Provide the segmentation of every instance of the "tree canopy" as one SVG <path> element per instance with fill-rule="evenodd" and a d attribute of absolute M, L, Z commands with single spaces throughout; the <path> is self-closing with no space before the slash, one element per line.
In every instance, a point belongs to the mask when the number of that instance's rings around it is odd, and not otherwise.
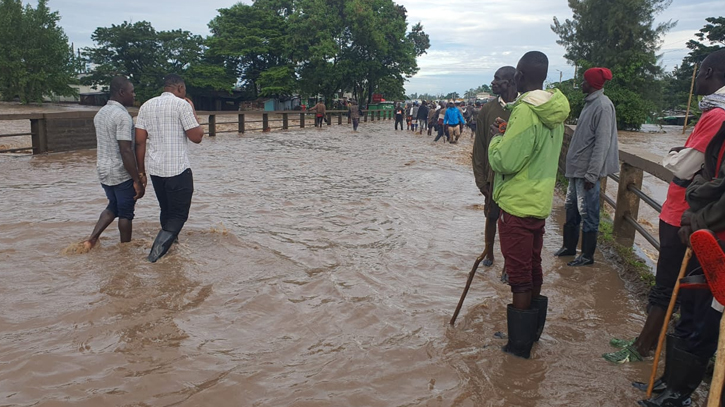
<path fill-rule="evenodd" d="M 77 96 L 77 91 L 69 85 L 76 82 L 78 62 L 62 28 L 57 25 L 60 20 L 58 12 L 51 11 L 48 6 L 48 0 L 39 0 L 36 9 L 29 4 L 24 6 L 22 0 L 0 0 L 0 96 L 5 100 L 11 100 L 17 97 L 24 103 L 41 103 L 44 96 Z"/>
<path fill-rule="evenodd" d="M 618 128 L 638 129 L 658 107 L 661 96 L 662 88 L 660 79 L 663 73 L 657 55 L 664 34 L 676 25 L 673 21 L 655 24 L 654 18 L 671 4 L 671 0 L 569 0 L 569 6 L 573 12 L 573 18 L 562 23 L 555 17 L 551 28 L 559 37 L 558 43 L 566 49 L 565 58 L 571 63 L 581 68 L 581 72 L 590 67 L 603 66 L 612 70 L 614 78 L 606 87 L 606 92 L 617 108 Z M 582 106 L 572 104 L 572 115 L 578 116 Z"/>
<path fill-rule="evenodd" d="M 188 86 L 192 87 L 230 90 L 234 82 L 233 77 L 226 72 L 222 66 L 211 63 L 204 54 L 204 38 L 184 30 L 156 31 L 150 22 L 140 21 L 135 23 L 124 22 L 110 27 L 100 27 L 95 30 L 91 37 L 97 46 L 83 49 L 83 53 L 93 68 L 87 76 L 82 79 L 84 83 L 105 88 L 116 75 L 126 75 L 136 87 L 137 99 L 142 102 L 157 95 L 162 87 L 163 77 L 171 72 L 184 76 Z"/>
<path fill-rule="evenodd" d="M 323 94 L 328 100 L 339 91 L 351 91 L 357 98 L 370 100 L 373 93 L 384 93 L 387 98 L 402 98 L 404 81 L 417 72 L 416 57 L 426 52 L 430 45 L 429 39 L 418 22 L 408 33 L 407 10 L 390 0 L 257 0 L 251 5 L 239 3 L 229 8 L 219 10 L 219 15 L 208 24 L 212 33 L 207 42 L 210 56 L 221 59 L 226 67 L 233 70 L 242 86 L 247 88 L 256 96 L 281 96 L 299 92 L 311 95 Z"/>

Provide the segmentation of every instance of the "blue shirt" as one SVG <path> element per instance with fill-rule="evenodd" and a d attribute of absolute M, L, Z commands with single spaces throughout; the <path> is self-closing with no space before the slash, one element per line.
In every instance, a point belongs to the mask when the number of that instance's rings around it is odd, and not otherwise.
<path fill-rule="evenodd" d="M 450 125 L 455 126 L 461 124 L 465 124 L 465 121 L 459 109 L 454 107 L 447 109 L 444 118 L 444 125 Z"/>

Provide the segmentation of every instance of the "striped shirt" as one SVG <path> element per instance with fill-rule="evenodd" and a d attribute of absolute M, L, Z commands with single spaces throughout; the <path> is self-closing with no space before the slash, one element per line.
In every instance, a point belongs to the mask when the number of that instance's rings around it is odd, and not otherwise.
<path fill-rule="evenodd" d="M 137 119 L 136 128 L 146 130 L 148 134 L 145 166 L 148 174 L 161 177 L 172 177 L 180 174 L 190 167 L 188 155 L 188 141 L 185 131 L 199 126 L 190 104 L 183 99 L 176 97 L 173 93 L 165 92 L 159 96 L 149 100 L 141 106 Z"/>
<path fill-rule="evenodd" d="M 109 99 L 106 105 L 99 110 L 94 118 L 94 123 L 97 140 L 97 172 L 101 183 L 108 186 L 114 186 L 131 179 L 123 164 L 118 141 L 128 141 L 133 142 L 133 134 L 134 130 L 132 117 L 121 103 Z"/>

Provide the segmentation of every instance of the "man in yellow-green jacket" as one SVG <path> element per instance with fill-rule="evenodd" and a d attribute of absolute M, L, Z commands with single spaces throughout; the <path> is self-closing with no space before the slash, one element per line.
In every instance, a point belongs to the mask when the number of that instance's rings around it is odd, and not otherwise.
<path fill-rule="evenodd" d="M 564 122 L 570 111 L 569 102 L 559 90 L 543 91 L 543 86 L 548 70 L 548 58 L 542 52 L 530 51 L 521 58 L 516 69 L 515 80 L 521 96 L 516 100 L 504 134 L 498 134 L 492 139 L 488 149 L 490 165 L 495 173 L 493 199 L 501 209 L 498 225 L 501 248 L 513 296 L 513 302 L 507 306 L 508 343 L 503 350 L 520 357 L 529 358 L 533 343 L 539 339 L 545 323 L 549 299 L 541 294 L 543 278 L 541 259 L 545 221 L 551 211 L 559 157 L 564 133 Z M 496 126 L 492 126 L 492 131 L 498 131 Z"/>

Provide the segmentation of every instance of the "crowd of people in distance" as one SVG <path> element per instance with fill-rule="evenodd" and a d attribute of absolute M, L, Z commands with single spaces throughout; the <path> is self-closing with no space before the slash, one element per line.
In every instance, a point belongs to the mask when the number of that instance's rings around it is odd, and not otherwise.
<path fill-rule="evenodd" d="M 435 130 L 436 136 L 434 143 L 445 136 L 444 142 L 447 141 L 452 144 L 457 143 L 466 128 L 470 129 L 471 138 L 475 133 L 477 116 L 484 102 L 478 101 L 474 102 L 450 101 L 417 101 L 409 102 L 404 105 L 400 102 L 396 104 L 394 111 L 395 122 L 394 126 L 395 130 L 403 130 L 403 122 L 405 122 L 405 130 L 409 130 L 421 135 L 425 130 L 430 137 Z"/>

